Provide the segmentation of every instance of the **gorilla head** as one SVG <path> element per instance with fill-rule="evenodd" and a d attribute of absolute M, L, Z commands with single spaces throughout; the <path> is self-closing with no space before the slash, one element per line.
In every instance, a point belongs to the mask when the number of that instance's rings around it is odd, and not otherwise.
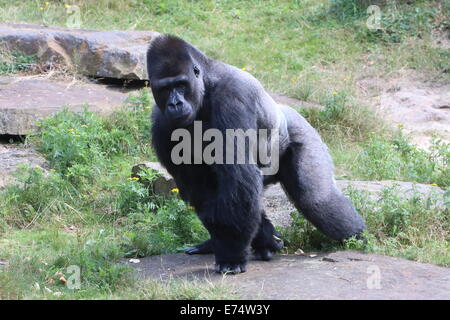
<path fill-rule="evenodd" d="M 182 40 L 171 36 L 165 35 L 157 38 L 152 42 L 147 54 L 147 66 L 150 77 L 150 84 L 156 104 L 167 119 L 174 127 L 183 127 L 187 126 L 193 122 L 201 105 L 203 100 L 204 88 L 203 76 L 204 70 L 199 66 L 207 64 L 206 57 L 199 51 Z"/>

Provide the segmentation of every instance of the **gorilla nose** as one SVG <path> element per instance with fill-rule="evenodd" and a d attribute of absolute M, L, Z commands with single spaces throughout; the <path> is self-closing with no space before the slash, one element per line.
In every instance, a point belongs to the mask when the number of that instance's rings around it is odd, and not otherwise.
<path fill-rule="evenodd" d="M 171 102 L 167 103 L 167 107 L 172 110 L 177 111 L 181 110 L 183 106 L 183 102 L 181 101 L 177 101 L 175 102 Z"/>
<path fill-rule="evenodd" d="M 171 103 L 167 105 L 168 108 L 170 113 L 174 115 L 180 115 L 184 113 L 184 107 L 182 102 L 178 102 L 175 104 Z"/>

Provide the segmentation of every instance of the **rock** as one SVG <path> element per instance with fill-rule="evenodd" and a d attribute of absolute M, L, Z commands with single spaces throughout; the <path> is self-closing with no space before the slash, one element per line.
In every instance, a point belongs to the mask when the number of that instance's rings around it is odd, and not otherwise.
<path fill-rule="evenodd" d="M 164 281 L 170 279 L 183 279 L 219 283 L 223 283 L 236 291 L 240 298 L 249 299 L 374 299 L 390 300 L 395 299 L 450 299 L 450 269 L 429 264 L 420 263 L 397 258 L 373 254 L 365 254 L 353 251 L 342 251 L 331 253 L 319 253 L 315 257 L 292 255 L 276 255 L 272 261 L 250 261 L 246 273 L 233 276 L 223 276 L 215 273 L 213 267 L 214 259 L 213 255 L 195 255 L 177 254 L 154 256 L 141 259 L 138 265 L 123 261 L 128 265 L 136 269 L 137 276 L 141 279 L 153 279 L 157 281 Z"/>
<path fill-rule="evenodd" d="M 126 93 L 110 89 L 103 85 L 78 81 L 74 83 L 47 79 L 42 77 L 0 77 L 0 135 L 4 134 L 15 135 L 26 135 L 31 131 L 36 131 L 35 122 L 63 109 L 63 106 L 67 106 L 70 110 L 77 111 L 82 111 L 85 104 L 89 104 L 89 110 L 106 114 L 123 104 L 127 97 Z"/>
<path fill-rule="evenodd" d="M 286 105 L 293 107 L 302 108 L 312 108 L 322 110 L 324 109 L 324 107 L 320 105 L 300 100 L 282 95 L 272 92 L 268 92 L 269 94 L 276 103 Z"/>
<path fill-rule="evenodd" d="M 143 163 L 133 166 L 132 171 L 131 177 L 135 177 L 140 178 L 139 173 L 141 170 L 150 169 L 158 172 L 158 177 L 151 183 L 147 180 L 143 179 L 139 180 L 147 187 L 152 187 L 153 192 L 158 195 L 167 196 L 170 194 L 172 189 L 177 188 L 174 180 L 160 163 L 156 162 L 146 162 L 148 163 Z"/>
<path fill-rule="evenodd" d="M 45 168 L 47 167 L 47 163 L 45 159 L 40 155 L 32 148 L 19 145 L 0 144 L 0 188 L 13 181 L 13 177 L 10 175 L 17 170 L 20 164 L 26 164 L 32 167 L 39 166 Z"/>
<path fill-rule="evenodd" d="M 147 31 L 102 31 L 79 29 L 70 29 L 59 27 L 51 27 L 39 25 L 19 23 L 0 23 L 0 43 L 5 43 L 8 49 L 22 52 L 28 55 L 36 55 L 41 63 L 49 63 L 60 62 L 72 67 L 81 74 L 98 77 L 103 77 L 123 79 L 131 79 L 148 80 L 145 55 L 149 43 L 159 33 Z"/>
<path fill-rule="evenodd" d="M 339 189 L 344 190 L 349 187 L 359 190 L 367 191 L 373 199 L 377 199 L 379 194 L 384 188 L 395 185 L 398 191 L 408 198 L 417 192 L 425 197 L 429 197 L 432 193 L 440 194 L 445 191 L 435 186 L 398 181 L 361 181 L 339 180 L 336 182 Z M 288 198 L 279 184 L 267 186 L 263 196 L 263 205 L 268 216 L 276 226 L 289 226 L 291 222 L 290 212 L 297 211 Z M 173 179 L 165 169 L 163 169 L 159 163 L 147 163 L 144 165 L 160 172 L 164 178 L 161 183 L 154 187 L 155 194 L 167 194 L 171 189 L 176 187 Z"/>
<path fill-rule="evenodd" d="M 382 181 L 364 181 L 338 180 L 335 182 L 340 190 L 345 190 L 348 188 L 352 188 L 361 191 L 367 191 L 369 196 L 373 200 L 377 200 L 381 191 L 386 187 L 395 186 L 397 191 L 403 195 L 407 199 L 418 193 L 427 198 L 434 194 L 441 194 L 445 191 L 436 186 L 421 184 L 417 184 L 410 182 L 388 180 Z M 280 226 L 289 226 L 291 223 L 290 213 L 297 210 L 288 199 L 284 191 L 279 184 L 268 186 L 264 192 L 263 203 L 267 214 L 274 224 Z"/>

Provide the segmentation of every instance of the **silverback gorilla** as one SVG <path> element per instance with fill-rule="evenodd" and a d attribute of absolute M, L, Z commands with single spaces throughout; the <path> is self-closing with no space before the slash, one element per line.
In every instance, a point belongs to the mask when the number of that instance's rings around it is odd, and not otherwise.
<path fill-rule="evenodd" d="M 195 47 L 176 37 L 162 34 L 152 41 L 147 52 L 147 65 L 151 88 L 157 107 L 153 108 L 152 121 L 152 142 L 158 158 L 175 180 L 183 200 L 194 206 L 198 216 L 210 234 L 210 239 L 185 251 L 189 254 L 214 253 L 217 273 L 245 273 L 250 247 L 257 259 L 269 260 L 275 252 L 282 248 L 283 243 L 262 209 L 261 198 L 263 187 L 268 184 L 280 182 L 285 191 L 298 210 L 319 230 L 333 239 L 340 240 L 359 235 L 365 228 L 365 224 L 348 199 L 341 194 L 334 182 L 332 161 L 324 144 L 318 134 L 301 115 L 289 107 L 276 104 L 259 82 L 247 72 L 208 57 Z M 175 130 L 182 128 L 192 133 L 196 122 L 202 122 L 202 130 L 215 129 L 225 134 L 228 129 L 277 130 L 279 144 L 278 171 L 270 175 L 263 175 L 260 162 L 228 163 L 173 163 L 172 150 L 176 144 L 172 135 Z"/>

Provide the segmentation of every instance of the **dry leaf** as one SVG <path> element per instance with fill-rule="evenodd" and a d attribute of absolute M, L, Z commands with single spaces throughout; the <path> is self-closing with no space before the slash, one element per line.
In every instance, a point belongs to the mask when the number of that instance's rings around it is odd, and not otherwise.
<path fill-rule="evenodd" d="M 140 260 L 138 259 L 129 259 L 130 264 L 131 263 L 135 263 L 134 264 L 140 263 Z"/>

